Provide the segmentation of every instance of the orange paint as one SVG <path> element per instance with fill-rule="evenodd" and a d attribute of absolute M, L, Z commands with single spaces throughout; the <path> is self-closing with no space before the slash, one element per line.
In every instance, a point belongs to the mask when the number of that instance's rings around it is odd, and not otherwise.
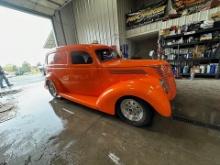
<path fill-rule="evenodd" d="M 71 45 L 57 48 L 46 56 L 46 83 L 48 80 L 53 82 L 56 88 L 57 92 L 60 96 L 70 100 L 112 115 L 115 115 L 115 105 L 120 98 L 126 96 L 135 96 L 145 101 L 153 107 L 153 109 L 163 116 L 170 117 L 172 113 L 170 103 L 174 98 L 176 94 L 176 87 L 174 78 L 170 66 L 166 61 L 158 60 L 125 60 L 118 57 L 115 53 L 112 48 L 104 45 L 95 44 Z M 84 59 L 88 62 L 81 64 L 74 64 L 78 59 L 74 59 L 74 55 L 78 57 L 79 52 L 81 54 L 87 54 Z"/>

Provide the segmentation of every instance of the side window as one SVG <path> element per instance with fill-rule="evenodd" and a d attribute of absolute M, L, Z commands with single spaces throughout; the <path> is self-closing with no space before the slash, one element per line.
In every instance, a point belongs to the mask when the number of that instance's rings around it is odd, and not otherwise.
<path fill-rule="evenodd" d="M 72 52 L 71 54 L 71 58 L 72 64 L 92 64 L 93 62 L 92 58 L 88 53 L 84 52 Z"/>
<path fill-rule="evenodd" d="M 66 54 L 61 52 L 56 52 L 58 53 L 53 53 L 48 55 L 47 64 L 67 64 L 67 55 Z"/>
<path fill-rule="evenodd" d="M 57 64 L 67 64 L 67 56 L 65 52 L 57 52 L 54 57 L 54 63 Z"/>
<path fill-rule="evenodd" d="M 49 54 L 47 58 L 47 64 L 54 64 L 54 59 L 55 53 L 51 53 L 53 54 Z"/>

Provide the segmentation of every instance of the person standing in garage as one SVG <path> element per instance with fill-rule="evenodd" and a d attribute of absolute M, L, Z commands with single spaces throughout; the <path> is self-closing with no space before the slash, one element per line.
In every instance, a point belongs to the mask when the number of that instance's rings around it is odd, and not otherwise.
<path fill-rule="evenodd" d="M 3 86 L 3 81 L 4 79 L 8 87 L 10 87 L 14 85 L 12 84 L 11 84 L 5 75 L 5 73 L 2 67 L 0 65 L 0 86 L 1 88 L 5 88 L 5 86 Z"/>

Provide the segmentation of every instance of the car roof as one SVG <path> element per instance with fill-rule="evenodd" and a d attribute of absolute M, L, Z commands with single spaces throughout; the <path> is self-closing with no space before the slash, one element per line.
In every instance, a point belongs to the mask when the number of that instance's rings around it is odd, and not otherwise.
<path fill-rule="evenodd" d="M 60 51 L 68 49 L 72 49 L 76 48 L 74 49 L 85 48 L 90 48 L 94 49 L 105 48 L 111 48 L 107 45 L 101 44 L 72 44 L 70 45 L 61 46 L 54 48 L 51 52 L 50 50 L 49 54 L 56 51 Z"/>

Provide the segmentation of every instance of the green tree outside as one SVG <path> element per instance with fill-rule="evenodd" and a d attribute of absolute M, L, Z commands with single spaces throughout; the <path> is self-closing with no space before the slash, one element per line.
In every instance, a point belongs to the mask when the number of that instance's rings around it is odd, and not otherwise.
<path fill-rule="evenodd" d="M 23 73 L 31 72 L 31 66 L 28 62 L 24 61 L 22 64 L 21 69 Z"/>
<path fill-rule="evenodd" d="M 4 71 L 9 72 L 16 72 L 18 69 L 16 65 L 8 64 L 3 67 Z"/>
<path fill-rule="evenodd" d="M 9 73 L 13 73 L 17 75 L 23 75 L 25 73 L 36 74 L 40 73 L 40 70 L 38 65 L 42 65 L 40 63 L 36 66 L 31 66 L 31 64 L 25 61 L 21 64 L 23 65 L 20 67 L 17 66 L 12 64 L 8 64 L 3 67 L 4 71 Z"/>

